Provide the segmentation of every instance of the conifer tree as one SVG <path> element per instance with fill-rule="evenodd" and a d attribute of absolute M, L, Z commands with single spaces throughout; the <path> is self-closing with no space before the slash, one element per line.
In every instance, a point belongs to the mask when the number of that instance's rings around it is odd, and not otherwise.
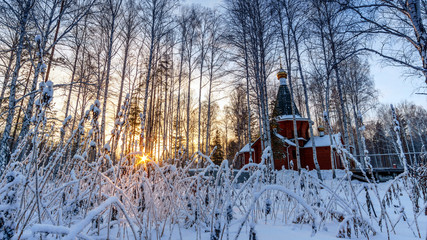
<path fill-rule="evenodd" d="M 223 148 L 221 142 L 221 138 L 219 130 L 216 130 L 216 131 L 212 147 L 215 148 L 216 146 L 216 149 L 212 155 L 211 159 L 215 164 L 220 165 L 223 159 L 224 159 L 224 155 Z"/>

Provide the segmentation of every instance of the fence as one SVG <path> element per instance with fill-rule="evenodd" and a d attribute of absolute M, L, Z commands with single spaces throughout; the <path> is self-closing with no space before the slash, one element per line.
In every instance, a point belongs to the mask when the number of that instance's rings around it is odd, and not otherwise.
<path fill-rule="evenodd" d="M 370 154 L 366 155 L 369 156 L 371 161 L 372 167 L 375 168 L 381 169 L 382 168 L 403 168 L 399 159 L 400 154 L 396 153 L 386 153 L 384 154 Z M 415 162 L 425 164 L 425 157 L 423 156 L 427 156 L 427 152 L 410 152 L 408 153 L 404 153 L 408 164 L 412 166 Z M 355 155 L 356 159 L 361 159 L 361 155 Z"/>

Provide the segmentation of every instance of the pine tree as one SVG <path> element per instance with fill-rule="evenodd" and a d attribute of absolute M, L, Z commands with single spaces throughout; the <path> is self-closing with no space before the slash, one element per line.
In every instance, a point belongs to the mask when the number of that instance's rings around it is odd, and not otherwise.
<path fill-rule="evenodd" d="M 140 134 L 140 129 L 139 127 L 141 123 L 141 119 L 139 115 L 141 109 L 140 108 L 138 104 L 139 100 L 138 96 L 135 101 L 131 101 L 130 106 L 129 118 L 130 132 L 130 140 L 131 144 L 127 147 L 131 147 L 136 140 L 138 140 L 137 136 Z M 132 152 L 136 149 L 127 149 L 128 152 Z"/>
<path fill-rule="evenodd" d="M 221 138 L 219 130 L 216 130 L 216 131 L 212 147 L 215 148 L 216 146 L 216 149 L 211 158 L 211 159 L 215 164 L 220 165 L 223 159 L 224 159 L 224 155 L 223 148 L 221 142 Z"/>

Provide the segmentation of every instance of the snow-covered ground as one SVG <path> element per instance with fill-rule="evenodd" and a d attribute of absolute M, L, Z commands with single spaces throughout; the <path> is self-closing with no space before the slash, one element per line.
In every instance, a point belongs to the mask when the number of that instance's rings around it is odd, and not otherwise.
<path fill-rule="evenodd" d="M 402 175 L 397 179 L 382 183 L 370 183 L 355 181 L 349 181 L 345 172 L 341 170 L 337 171 L 337 178 L 333 180 L 331 171 L 322 171 L 323 181 L 319 181 L 315 172 L 305 172 L 283 171 L 277 172 L 275 179 L 269 179 L 270 174 L 260 165 L 253 164 L 249 180 L 243 183 L 238 183 L 225 163 L 220 167 L 211 165 L 197 175 L 189 175 L 185 170 L 170 166 L 159 168 L 153 163 L 151 168 L 122 176 L 120 181 L 114 180 L 114 167 L 101 173 L 72 171 L 70 177 L 48 185 L 40 196 L 40 207 L 34 200 L 33 189 L 23 188 L 24 176 L 12 171 L 14 178 L 7 184 L 3 184 L 2 190 L 9 189 L 8 195 L 13 201 L 3 201 L 0 212 L 3 219 L 7 220 L 7 224 L 15 229 L 12 239 L 88 239 L 261 239 L 314 239 L 323 240 L 335 239 L 339 236 L 354 239 L 397 239 L 401 240 L 426 239 L 427 219 L 425 212 L 426 203 L 421 196 L 414 198 L 414 194 L 420 194 L 419 189 L 411 185 L 413 178 Z M 1 234 L 4 240 L 6 229 L 3 225 Z M 42 210 L 40 216 L 36 213 L 39 206 Z M 219 175 L 214 177 L 211 170 Z M 4 200 L 6 192 L 2 191 Z M 4 213 L 9 211 L 10 215 Z"/>
<path fill-rule="evenodd" d="M 255 223 L 255 228 L 257 239 L 261 240 L 266 239 L 275 239 L 322 240 L 338 239 L 337 234 L 339 230 L 340 222 L 329 222 L 322 224 L 318 232 L 314 236 L 312 233 L 312 228 L 310 224 L 297 224 L 283 221 L 283 215 L 286 214 L 281 212 L 282 216 L 272 216 L 267 218 L 267 221 L 263 218 Z M 413 220 L 412 202 L 407 195 L 401 197 L 401 206 L 390 206 L 394 210 L 387 212 L 389 213 L 393 223 L 396 223 L 394 231 L 396 233 L 391 233 L 390 239 L 406 240 L 421 239 L 427 239 L 427 217 L 423 212 L 419 215 L 418 222 L 421 234 L 421 238 L 417 237 Z M 196 234 L 193 228 L 188 229 L 182 229 L 182 234 L 176 229 L 164 239 L 196 239 Z M 322 170 L 322 174 L 328 186 L 338 185 L 338 183 L 345 175 L 344 170 L 337 170 L 337 180 L 332 180 L 332 171 L 326 171 Z M 242 216 L 236 216 L 230 226 L 229 235 L 229 239 L 234 239 Z M 370 240 L 381 240 L 388 239 L 387 232 L 382 232 L 377 226 L 375 235 L 368 236 Z M 377 184 L 380 195 L 383 196 L 392 182 L 390 181 Z M 246 224 L 243 229 L 238 239 L 249 239 L 250 228 L 250 224 Z M 355 180 L 351 182 L 357 190 L 369 184 Z M 401 216 L 400 208 L 405 208 L 408 212 L 406 213 L 407 219 L 398 221 Z M 206 228 L 202 235 L 202 239 L 210 239 L 210 229 Z M 296 172 L 286 171 L 281 173 L 284 178 L 288 177 L 292 174 L 297 176 Z M 350 239 L 368 239 L 364 236 L 359 234 L 359 237 L 354 236 Z M 358 195 L 361 202 L 365 201 L 365 194 Z M 380 208 L 378 202 L 375 202 L 375 209 Z M 310 174 L 315 178 L 315 171 L 311 171 Z M 223 239 L 228 239 L 224 230 Z M 373 196 L 373 192 L 369 191 L 370 195 Z M 371 223 L 376 222 L 372 218 Z M 322 192 L 326 195 L 328 193 Z"/>

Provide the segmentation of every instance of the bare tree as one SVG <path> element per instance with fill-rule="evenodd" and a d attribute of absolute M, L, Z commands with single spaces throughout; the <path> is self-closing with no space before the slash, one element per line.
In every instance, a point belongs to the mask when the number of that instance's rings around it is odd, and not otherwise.
<path fill-rule="evenodd" d="M 393 63 L 407 68 L 425 77 L 425 82 L 427 85 L 427 33 L 424 22 L 427 6 L 425 1 L 417 0 L 392 1 L 380 0 L 371 0 L 369 1 L 345 1 L 344 5 L 353 11 L 359 16 L 361 21 L 368 23 L 367 28 L 362 31 L 373 34 L 377 38 L 383 39 L 382 47 L 378 50 L 378 46 L 364 48 L 364 50 L 374 53 Z M 392 40 L 388 40 L 389 36 Z"/>
<path fill-rule="evenodd" d="M 120 37 L 123 42 L 123 60 L 120 79 L 120 83 L 119 94 L 117 102 L 117 108 L 116 112 L 115 119 L 119 119 L 123 114 L 122 109 L 121 111 L 123 92 L 124 90 L 126 77 L 130 75 L 128 74 L 129 66 L 129 56 L 131 49 L 132 45 L 134 42 L 137 34 L 137 30 L 140 22 L 138 16 L 138 12 L 137 5 L 134 0 L 128 0 L 123 4 L 124 8 L 124 12 L 123 21 L 121 21 L 121 25 L 123 30 L 120 33 Z M 119 138 L 119 134 L 116 134 L 112 148 L 113 156 L 115 156 L 115 152 Z"/>
<path fill-rule="evenodd" d="M 290 29 L 291 37 L 293 41 L 295 49 L 295 54 L 297 62 L 298 70 L 303 87 L 304 96 L 305 101 L 306 113 L 309 120 L 309 129 L 312 143 L 313 159 L 314 164 L 317 171 L 318 178 L 322 179 L 320 168 L 317 158 L 317 154 L 313 128 L 313 122 L 311 118 L 308 95 L 307 90 L 307 85 L 305 80 L 305 76 L 303 71 L 300 47 L 300 42 L 308 36 L 307 31 L 307 20 L 305 17 L 308 13 L 307 7 L 303 7 L 299 4 L 288 0 L 288 3 L 283 6 L 288 9 L 284 12 L 286 12 L 288 26 Z"/>
<path fill-rule="evenodd" d="M 250 83 L 249 60 L 248 56 L 249 54 L 248 50 L 247 35 L 248 27 L 246 22 L 247 18 L 244 13 L 245 5 L 246 1 L 230 1 L 229 5 L 229 11 L 232 12 L 230 20 L 228 24 L 230 29 L 235 33 L 229 39 L 232 45 L 234 45 L 237 49 L 237 59 L 241 54 L 243 57 L 244 78 L 246 81 L 246 93 L 247 107 L 249 116 L 251 116 L 250 90 Z M 252 119 L 248 118 L 247 127 L 248 142 L 249 146 L 251 146 L 252 142 L 251 129 L 251 120 Z M 252 148 L 250 147 L 249 150 L 249 162 L 253 162 L 252 155 Z M 240 150 L 240 143 L 238 143 L 238 146 Z"/>
<path fill-rule="evenodd" d="M 62 40 L 89 12 L 94 3 L 94 0 L 82 1 L 81 4 L 74 4 L 70 2 L 56 1 L 37 1 L 31 16 L 35 26 L 38 38 L 40 39 L 40 43 L 37 43 L 36 58 L 32 60 L 37 62 L 32 63 L 35 70 L 31 86 L 31 89 L 27 106 L 22 124 L 21 131 L 19 135 L 19 139 L 23 139 L 28 133 L 30 125 L 30 121 L 33 115 L 33 110 L 35 102 L 37 85 L 40 75 L 41 74 L 46 72 L 47 65 L 43 58 L 49 51 L 53 53 L 54 48 L 58 42 Z M 56 27 L 62 22 L 58 21 L 61 18 L 63 19 L 61 28 Z M 43 81 L 47 81 L 46 76 L 43 76 Z M 61 30 L 56 33 L 57 28 Z M 49 12 L 45 10 L 49 8 Z M 54 36 L 51 35 L 55 32 Z"/>
<path fill-rule="evenodd" d="M 170 12 L 172 11 L 176 1 L 160 0 L 147 0 L 142 3 L 142 8 L 144 13 L 144 17 L 143 19 L 146 24 L 145 32 L 148 37 L 149 41 L 148 46 L 148 57 L 147 70 L 145 78 L 145 86 L 143 104 L 143 110 L 141 116 L 141 127 L 140 146 L 140 150 L 143 151 L 147 143 L 146 130 L 147 108 L 149 93 L 150 80 L 152 77 L 152 73 L 153 65 L 155 58 L 155 51 L 168 30 L 170 26 Z"/>
<path fill-rule="evenodd" d="M 32 1 L 21 1 L 17 3 L 19 11 L 17 11 L 13 8 L 9 9 L 13 14 L 16 19 L 18 19 L 19 23 L 18 27 L 19 31 L 19 38 L 17 46 L 15 61 L 15 67 L 12 75 L 9 99 L 8 113 L 6 121 L 5 128 L 2 135 L 0 151 L 0 170 L 2 173 L 8 161 L 10 152 L 10 146 L 9 142 L 12 125 L 15 112 L 15 105 L 16 101 L 15 97 L 16 91 L 16 86 L 19 75 L 19 71 L 21 66 L 21 60 L 22 52 L 24 48 L 24 42 L 27 32 L 27 26 L 30 16 L 30 12 L 36 2 Z"/>
<path fill-rule="evenodd" d="M 199 79 L 199 83 L 198 106 L 198 143 L 197 150 L 201 152 L 201 132 L 202 134 L 201 127 L 202 95 L 203 84 L 203 80 L 205 61 L 207 49 L 207 40 L 208 36 L 207 32 L 209 28 L 209 23 L 210 19 L 206 16 L 208 16 L 208 9 L 203 9 L 200 18 L 200 33 L 198 39 L 199 54 L 199 58 L 198 60 L 200 64 L 199 73 L 200 74 Z"/>
<path fill-rule="evenodd" d="M 271 147 L 271 141 L 268 104 L 269 101 L 267 87 L 267 82 L 268 76 L 271 71 L 271 63 L 272 59 L 271 50 L 273 46 L 274 31 L 270 24 L 272 20 L 270 12 L 270 1 L 247 1 L 243 3 L 238 1 L 229 1 L 229 15 L 238 20 L 239 18 L 244 20 L 246 24 L 239 24 L 238 27 L 244 27 L 234 32 L 236 34 L 236 38 L 241 38 L 243 32 L 242 29 L 245 29 L 245 34 L 247 38 L 247 42 L 244 42 L 247 48 L 248 53 L 247 55 L 243 52 L 242 58 L 247 58 L 250 68 L 251 76 L 254 80 L 257 97 L 259 100 L 259 113 L 261 137 L 263 148 L 266 149 Z M 267 161 L 270 169 L 274 169 L 274 162 L 271 156 Z"/>
<path fill-rule="evenodd" d="M 106 141 L 105 138 L 106 112 L 107 110 L 107 102 L 109 94 L 109 86 L 111 74 L 111 63 L 113 56 L 113 46 L 115 39 L 116 41 L 116 36 L 115 36 L 119 22 L 120 12 L 121 8 L 122 0 L 108 0 L 105 4 L 105 8 L 106 10 L 103 16 L 101 21 L 105 24 L 106 29 L 108 30 L 107 37 L 108 41 L 107 45 L 106 66 L 106 71 L 105 76 L 104 87 L 103 91 L 104 91 L 102 108 L 101 123 L 101 128 L 100 132 L 102 140 L 104 146 Z"/>
<path fill-rule="evenodd" d="M 278 21 L 278 27 L 280 36 L 281 44 L 283 48 L 283 53 L 284 53 L 286 69 L 289 74 L 288 76 L 288 80 L 290 91 L 291 99 L 294 103 L 294 90 L 292 78 L 292 66 L 293 62 L 294 62 L 292 58 L 294 50 L 294 46 L 293 41 L 291 37 L 291 28 L 287 27 L 288 25 L 287 16 L 287 11 L 291 10 L 288 8 L 283 8 L 283 3 L 279 1 L 276 8 L 277 12 L 277 16 L 276 21 Z M 298 143 L 298 135 L 296 117 L 296 111 L 295 106 L 293 103 L 291 109 L 292 113 L 294 136 L 294 141 L 296 146 L 296 150 L 297 168 L 299 172 L 301 169 L 301 162 L 300 147 Z"/>
<path fill-rule="evenodd" d="M 208 22 L 210 23 L 207 32 L 208 37 L 207 44 L 207 51 L 206 62 L 208 82 L 209 87 L 208 88 L 207 111 L 206 136 L 206 148 L 205 152 L 208 153 L 210 142 L 210 136 L 212 121 L 211 117 L 212 115 L 212 110 L 211 106 L 214 99 L 212 96 L 212 94 L 217 86 L 222 82 L 219 80 L 227 74 L 227 72 L 223 70 L 227 60 L 226 54 L 223 48 L 225 47 L 224 34 L 224 29 L 223 25 L 220 20 L 221 15 L 215 11 L 209 11 L 206 16 Z"/>

